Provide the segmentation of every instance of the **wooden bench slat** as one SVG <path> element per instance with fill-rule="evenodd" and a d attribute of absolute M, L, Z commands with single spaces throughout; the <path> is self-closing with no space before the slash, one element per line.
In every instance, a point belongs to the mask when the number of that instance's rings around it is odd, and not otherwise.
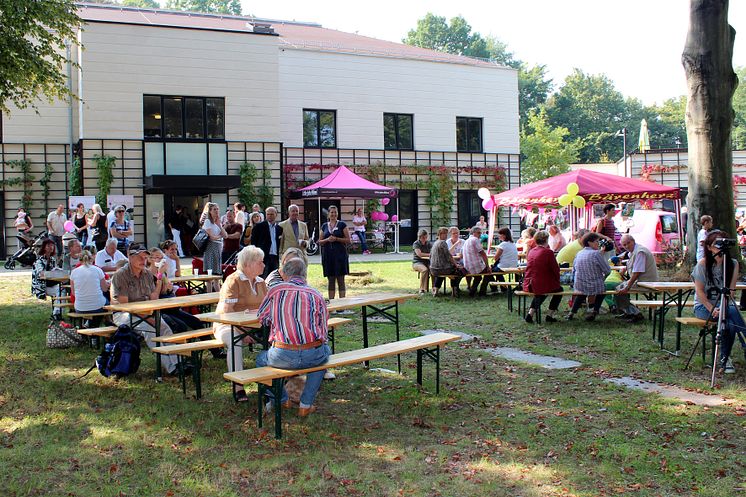
<path fill-rule="evenodd" d="M 333 318 L 329 318 L 327 322 L 327 326 L 330 327 L 335 327 L 350 323 L 354 320 L 347 318 L 335 317 Z"/>
<path fill-rule="evenodd" d="M 663 307 L 663 300 L 631 300 L 630 303 L 638 307 Z M 687 307 L 693 307 L 693 302 L 687 302 L 682 306 Z"/>
<path fill-rule="evenodd" d="M 110 311 L 103 311 L 105 312 L 93 313 L 89 313 L 71 312 L 67 315 L 72 318 L 88 318 L 92 317 L 111 316 L 113 313 Z"/>
<path fill-rule="evenodd" d="M 413 351 L 420 349 L 444 344 L 462 338 L 457 335 L 446 333 L 435 333 L 433 334 L 356 350 L 331 355 L 325 364 L 311 368 L 300 370 L 288 370 L 270 367 L 268 366 L 233 372 L 224 373 L 224 378 L 228 381 L 244 385 L 251 383 L 267 383 L 274 379 L 296 376 L 325 369 L 350 365 Z"/>
<path fill-rule="evenodd" d="M 78 333 L 82 335 L 89 336 L 94 336 L 107 337 L 111 336 L 115 333 L 118 328 L 115 326 L 105 326 L 107 327 L 88 328 L 84 328 L 78 329 Z"/>
<path fill-rule="evenodd" d="M 59 309 L 66 308 L 74 308 L 74 304 L 72 303 L 68 303 L 54 302 L 52 305 L 53 308 L 61 308 Z"/>
<path fill-rule="evenodd" d="M 193 330 L 180 333 L 152 338 L 152 341 L 163 343 L 182 343 L 192 339 L 213 335 L 213 327 L 196 330 Z"/>
<path fill-rule="evenodd" d="M 675 320 L 680 323 L 684 325 L 705 326 L 707 322 L 706 320 L 694 317 L 676 317 Z M 709 323 L 711 325 L 715 324 L 712 320 Z"/>
<path fill-rule="evenodd" d="M 573 290 L 565 290 L 561 292 L 543 294 L 541 295 L 553 296 L 558 295 L 565 296 L 582 295 L 584 294 L 574 292 Z M 534 293 L 528 292 L 521 290 L 514 292 L 516 296 L 521 296 L 532 297 L 536 295 Z M 603 293 L 605 295 L 616 295 L 618 292 L 615 290 L 608 290 Z"/>
<path fill-rule="evenodd" d="M 222 348 L 226 345 L 220 340 L 215 339 L 210 340 L 178 344 L 174 344 L 152 348 L 151 351 L 162 354 L 166 354 L 191 355 L 192 352 L 216 348 Z"/>

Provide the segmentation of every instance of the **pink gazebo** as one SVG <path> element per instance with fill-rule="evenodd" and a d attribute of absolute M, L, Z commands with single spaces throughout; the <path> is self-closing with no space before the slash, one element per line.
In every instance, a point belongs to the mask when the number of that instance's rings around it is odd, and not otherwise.
<path fill-rule="evenodd" d="M 575 182 L 579 188 L 578 195 L 586 200 L 586 209 L 591 209 L 593 204 L 629 202 L 653 200 L 674 200 L 679 228 L 681 232 L 680 192 L 678 188 L 666 186 L 650 181 L 630 178 L 587 170 L 579 169 L 532 183 L 492 196 L 494 204 L 491 214 L 493 220 L 498 207 L 540 207 L 559 206 L 559 197 L 567 192 L 568 184 Z M 568 206 L 571 230 L 575 231 L 583 210 Z M 585 219 L 587 226 L 590 221 L 590 216 L 586 215 Z"/>

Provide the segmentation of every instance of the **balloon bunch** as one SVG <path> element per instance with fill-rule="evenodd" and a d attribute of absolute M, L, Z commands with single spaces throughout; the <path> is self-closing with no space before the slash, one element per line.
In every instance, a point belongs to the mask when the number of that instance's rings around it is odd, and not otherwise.
<path fill-rule="evenodd" d="M 490 210 L 495 207 L 495 203 L 489 190 L 489 189 L 482 187 L 478 189 L 478 195 L 482 200 L 482 207 L 486 210 Z"/>
<path fill-rule="evenodd" d="M 387 213 L 383 212 L 373 211 L 371 214 L 371 220 L 376 221 L 386 221 L 389 219 L 389 215 Z"/>
<path fill-rule="evenodd" d="M 579 186 L 574 182 L 570 182 L 567 187 L 567 193 L 560 196 L 559 201 L 560 206 L 565 207 L 571 204 L 575 207 L 581 209 L 585 207 L 586 203 L 585 199 L 581 196 L 578 195 L 579 190 Z"/>

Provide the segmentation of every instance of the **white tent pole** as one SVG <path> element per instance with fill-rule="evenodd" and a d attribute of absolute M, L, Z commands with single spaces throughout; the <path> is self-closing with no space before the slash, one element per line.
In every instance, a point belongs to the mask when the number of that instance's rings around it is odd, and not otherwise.
<path fill-rule="evenodd" d="M 322 224 L 321 222 L 322 218 L 321 207 L 321 199 L 319 195 L 318 200 L 318 240 L 321 240 L 321 228 Z"/>

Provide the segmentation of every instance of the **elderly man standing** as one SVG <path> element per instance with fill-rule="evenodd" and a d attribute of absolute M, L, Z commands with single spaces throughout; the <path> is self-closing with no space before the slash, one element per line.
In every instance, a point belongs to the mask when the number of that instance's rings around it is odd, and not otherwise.
<path fill-rule="evenodd" d="M 327 361 L 331 352 L 327 342 L 327 328 L 328 312 L 323 296 L 315 289 L 306 284 L 307 268 L 305 262 L 299 258 L 286 260 L 281 270 L 284 282 L 276 285 L 269 290 L 257 313 L 260 320 L 270 328 L 269 337 L 270 348 L 257 356 L 256 367 L 269 366 L 286 369 L 303 369 L 321 365 Z M 317 410 L 313 404 L 325 374 L 325 369 L 306 374 L 306 383 L 300 398 L 299 415 L 305 417 Z M 281 401 L 284 408 L 290 407 L 287 392 L 283 389 Z"/>
<path fill-rule="evenodd" d="M 636 243 L 634 238 L 630 235 L 626 234 L 621 239 L 620 244 L 630 254 L 625 272 L 629 275 L 629 279 L 623 283 L 618 293 L 615 298 L 617 309 L 622 313 L 616 316 L 630 323 L 634 323 L 644 320 L 643 315 L 637 307 L 631 304 L 630 297 L 630 291 L 634 291 L 635 284 L 639 281 L 658 281 L 658 273 L 654 256 L 648 248 L 640 244 Z"/>
<path fill-rule="evenodd" d="M 464 245 L 462 252 L 462 259 L 464 267 L 468 274 L 490 274 L 491 270 L 489 265 L 487 256 L 483 248 L 481 241 L 481 237 L 482 229 L 475 225 L 470 231 L 471 235 Z M 487 286 L 492 279 L 490 276 L 475 276 L 469 284 L 469 294 L 472 298 L 477 292 L 477 287 L 481 280 L 481 286 L 479 286 L 479 295 L 482 296 L 486 295 Z"/>
<path fill-rule="evenodd" d="M 138 243 L 132 243 L 128 248 L 128 263 L 112 276 L 110 292 L 112 304 L 121 304 L 151 300 L 157 300 L 161 293 L 161 287 L 165 280 L 154 279 L 152 274 L 145 268 L 150 254 L 144 246 Z M 152 340 L 155 335 L 154 322 L 152 318 L 148 318 L 134 326 L 134 330 L 143 336 L 149 348 L 154 348 L 156 344 Z M 161 360 L 168 374 L 177 374 L 177 357 L 173 355 L 163 355 Z M 118 326 L 131 324 L 131 314 L 124 312 L 114 313 L 113 321 Z M 160 336 L 172 335 L 172 331 L 166 322 L 162 320 L 160 326 Z M 188 366 L 183 372 L 187 373 Z"/>
<path fill-rule="evenodd" d="M 63 245 L 62 238 L 65 233 L 64 225 L 67 220 L 66 214 L 64 213 L 65 207 L 63 204 L 59 204 L 56 209 L 48 214 L 46 221 L 46 225 L 49 238 L 53 240 L 55 244 L 57 252 L 57 258 L 62 257 L 63 253 Z"/>
<path fill-rule="evenodd" d="M 309 237 L 306 223 L 299 220 L 299 207 L 293 203 L 288 209 L 288 219 L 279 223 L 279 225 L 282 229 L 282 236 L 280 246 L 280 254 L 284 254 L 288 248 L 294 248 L 305 249 Z"/>
<path fill-rule="evenodd" d="M 251 243 L 264 251 L 264 259 L 265 267 L 262 276 L 264 278 L 271 272 L 279 267 L 279 259 L 281 238 L 283 230 L 276 221 L 277 211 L 274 207 L 268 207 L 265 212 L 266 216 L 265 220 L 259 223 L 253 228 L 251 236 Z"/>

